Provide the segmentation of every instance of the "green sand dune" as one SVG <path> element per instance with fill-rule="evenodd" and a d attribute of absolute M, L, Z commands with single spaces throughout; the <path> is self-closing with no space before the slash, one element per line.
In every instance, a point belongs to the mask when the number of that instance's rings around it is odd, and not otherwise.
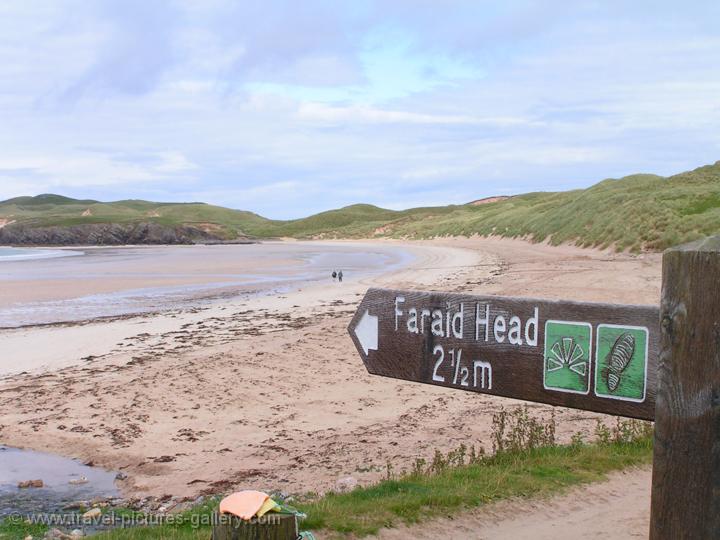
<path fill-rule="evenodd" d="M 618 250 L 653 251 L 720 232 L 720 161 L 694 170 L 668 177 L 641 174 L 602 181 L 588 188 L 563 192 L 541 192 L 524 194 L 489 203 L 420 208 L 396 211 L 360 204 L 288 221 L 270 220 L 253 213 L 199 203 L 158 203 L 136 200 L 106 203 L 90 200 L 80 200 L 54 195 L 15 198 L 0 203 L 0 219 L 7 223 L 0 231 L 0 242 L 14 237 L 8 234 L 21 229 L 28 236 L 30 231 L 67 229 L 80 230 L 89 226 L 113 225 L 128 228 L 155 226 L 157 230 L 182 230 L 190 241 L 228 241 L 240 238 L 292 237 L 297 238 L 427 238 L 441 236 L 495 235 L 507 237 L 522 237 L 536 242 L 548 240 L 554 244 L 569 242 L 584 246 L 613 247 Z"/>

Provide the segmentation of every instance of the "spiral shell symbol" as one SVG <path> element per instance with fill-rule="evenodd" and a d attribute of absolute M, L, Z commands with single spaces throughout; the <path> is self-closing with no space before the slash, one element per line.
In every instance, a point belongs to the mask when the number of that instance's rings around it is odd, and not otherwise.
<path fill-rule="evenodd" d="M 622 375 L 630 363 L 635 351 L 635 339 L 633 335 L 629 333 L 623 333 L 616 339 L 605 360 L 606 367 L 602 371 L 602 375 L 610 392 L 614 393 L 618 388 L 622 379 Z"/>
<path fill-rule="evenodd" d="M 566 367 L 572 371 L 584 377 L 587 372 L 587 361 L 584 357 L 584 353 L 582 347 L 576 343 L 574 338 L 570 337 L 562 337 L 555 342 L 550 350 L 550 354 L 547 359 L 547 371 L 552 372 Z"/>

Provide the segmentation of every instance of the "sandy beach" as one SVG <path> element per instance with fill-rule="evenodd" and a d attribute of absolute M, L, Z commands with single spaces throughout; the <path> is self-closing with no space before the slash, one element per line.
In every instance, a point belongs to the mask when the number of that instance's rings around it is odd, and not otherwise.
<path fill-rule="evenodd" d="M 332 490 L 340 477 L 353 476 L 362 484 L 380 479 L 388 462 L 397 470 L 408 468 L 416 457 L 430 457 L 436 449 L 446 451 L 465 443 L 488 448 L 492 412 L 520 405 L 516 401 L 368 376 L 345 329 L 366 288 L 379 286 L 626 303 L 658 303 L 660 280 L 660 255 L 633 255 L 507 240 L 470 238 L 411 242 L 379 241 L 377 249 L 412 253 L 412 257 L 383 270 L 336 283 L 329 278 L 271 294 L 231 296 L 199 306 L 181 307 L 159 313 L 66 324 L 2 330 L 4 376 L 0 382 L 0 442 L 10 446 L 54 452 L 128 474 L 119 486 L 126 497 L 167 496 L 182 498 L 240 488 L 278 489 L 291 493 Z M 556 408 L 561 441 L 580 431 L 590 435 L 598 414 Z M 633 495 L 640 500 L 648 496 L 642 470 Z M 530 403 L 533 414 L 550 415 L 551 407 Z M 82 285 L 92 292 L 93 280 Z M 202 263 L 213 267 L 211 256 Z"/>

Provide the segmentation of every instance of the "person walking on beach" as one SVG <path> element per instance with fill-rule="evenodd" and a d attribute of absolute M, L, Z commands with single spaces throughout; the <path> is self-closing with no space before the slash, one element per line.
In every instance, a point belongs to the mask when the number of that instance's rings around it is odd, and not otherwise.
<path fill-rule="evenodd" d="M 341 270 L 337 274 L 339 282 L 342 282 L 343 278 L 343 274 Z"/>
<path fill-rule="evenodd" d="M 337 276 L 337 273 L 334 269 L 332 273 L 332 275 L 331 273 L 333 280 L 335 280 Z"/>

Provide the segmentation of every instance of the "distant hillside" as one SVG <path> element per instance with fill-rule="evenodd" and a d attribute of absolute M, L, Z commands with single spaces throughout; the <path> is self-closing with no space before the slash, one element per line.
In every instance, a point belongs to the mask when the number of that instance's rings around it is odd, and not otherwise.
<path fill-rule="evenodd" d="M 653 175 L 633 175 L 616 180 L 608 179 L 586 189 L 555 193 L 543 192 L 476 201 L 465 205 L 419 208 L 402 211 L 385 210 L 371 205 L 355 205 L 314 215 L 303 219 L 284 221 L 270 220 L 252 213 L 198 203 L 177 204 L 140 201 L 121 201 L 109 203 L 87 200 L 81 201 L 55 195 L 16 198 L 0 203 L 0 244 L 54 244 L 95 243 L 99 244 L 216 242 L 275 237 L 316 238 L 369 238 L 374 237 L 425 238 L 443 236 L 495 235 L 526 238 L 532 241 L 571 242 L 584 246 L 613 247 L 618 250 L 658 250 L 707 235 L 720 234 L 720 162 L 666 178 Z"/>
<path fill-rule="evenodd" d="M 250 237 L 243 229 L 268 221 L 252 213 L 235 210 L 199 203 L 158 203 L 136 200 L 130 200 L 107 203 L 90 200 L 78 200 L 56 195 L 47 194 L 34 197 L 19 197 L 0 203 L 0 244 L 68 245 L 81 244 L 113 245 L 130 243 L 183 244 L 199 242 L 221 242 L 246 240 Z"/>

